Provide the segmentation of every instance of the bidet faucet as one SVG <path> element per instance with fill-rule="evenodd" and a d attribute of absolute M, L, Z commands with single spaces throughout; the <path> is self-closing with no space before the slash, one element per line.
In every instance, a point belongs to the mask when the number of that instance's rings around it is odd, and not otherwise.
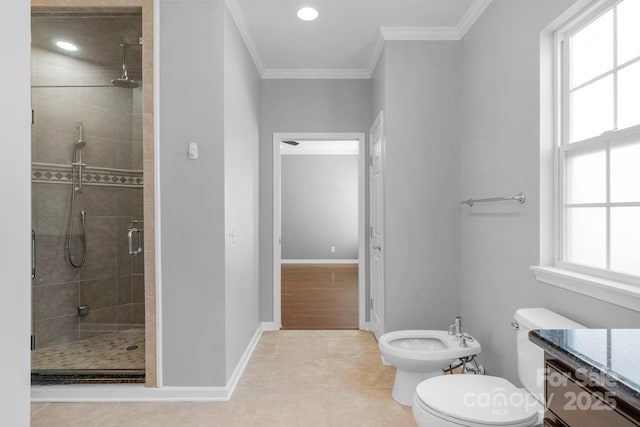
<path fill-rule="evenodd" d="M 449 334 L 451 335 L 455 335 L 454 339 L 458 340 L 463 337 L 462 326 L 462 320 L 461 316 L 456 316 L 454 322 L 449 328 Z"/>
<path fill-rule="evenodd" d="M 462 324 L 462 317 L 460 316 L 456 316 L 454 323 L 456 331 L 456 339 L 459 339 L 463 337 Z"/>
<path fill-rule="evenodd" d="M 462 327 L 462 320 L 461 316 L 456 316 L 454 323 L 450 326 L 449 331 L 449 335 L 455 335 L 454 340 L 460 340 L 459 347 L 468 347 L 467 341 L 474 341 L 473 337 L 468 334 L 463 332 Z"/>

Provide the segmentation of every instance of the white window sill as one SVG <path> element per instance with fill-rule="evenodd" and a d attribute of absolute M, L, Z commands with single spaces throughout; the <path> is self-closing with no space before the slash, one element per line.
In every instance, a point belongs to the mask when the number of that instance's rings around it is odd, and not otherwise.
<path fill-rule="evenodd" d="M 568 290 L 637 311 L 640 311 L 640 287 L 598 277 L 586 274 L 555 267 L 531 266 L 530 269 L 534 272 L 536 279 L 540 282 Z"/>

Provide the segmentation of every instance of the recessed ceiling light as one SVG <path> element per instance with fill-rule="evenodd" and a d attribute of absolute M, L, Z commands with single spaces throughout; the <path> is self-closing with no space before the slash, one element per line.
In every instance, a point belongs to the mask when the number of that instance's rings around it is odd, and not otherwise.
<path fill-rule="evenodd" d="M 299 19 L 306 21 L 310 21 L 314 20 L 318 17 L 318 13 L 316 9 L 309 7 L 305 7 L 298 10 L 297 15 Z"/>
<path fill-rule="evenodd" d="M 56 41 L 55 44 L 60 48 L 64 50 L 71 51 L 77 51 L 78 47 L 74 44 L 67 41 Z"/>

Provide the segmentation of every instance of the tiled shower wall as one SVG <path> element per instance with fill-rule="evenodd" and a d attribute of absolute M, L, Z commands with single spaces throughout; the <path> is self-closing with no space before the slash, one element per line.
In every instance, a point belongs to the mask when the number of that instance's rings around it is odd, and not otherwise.
<path fill-rule="evenodd" d="M 132 256 L 128 253 L 127 230 L 131 220 L 143 220 L 142 157 L 142 89 L 126 89 L 107 86 L 112 78 L 119 76 L 120 71 L 117 67 L 106 69 L 42 49 L 34 49 L 32 54 L 33 72 L 32 102 L 35 120 L 32 130 L 33 174 L 33 195 L 32 224 L 36 232 L 37 250 L 37 270 L 33 285 L 33 331 L 39 348 L 102 333 L 144 326 L 144 255 Z M 88 165 L 83 172 L 84 182 L 82 192 L 77 193 L 73 218 L 73 245 L 75 262 L 80 259 L 80 210 L 86 210 L 86 229 L 87 256 L 85 265 L 77 269 L 72 268 L 67 260 L 65 242 L 71 195 L 70 175 L 74 141 L 78 138 L 76 127 L 78 120 L 83 122 L 86 145 L 82 152 L 83 162 Z M 77 316 L 78 305 L 89 305 L 89 315 Z M 86 87 L 90 85 L 103 85 L 107 87 Z"/>

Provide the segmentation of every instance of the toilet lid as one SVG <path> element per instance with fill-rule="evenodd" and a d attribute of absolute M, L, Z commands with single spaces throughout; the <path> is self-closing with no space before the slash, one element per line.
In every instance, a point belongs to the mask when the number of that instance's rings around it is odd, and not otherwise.
<path fill-rule="evenodd" d="M 519 389 L 503 378 L 490 376 L 461 374 L 438 376 L 424 381 L 417 386 L 416 391 L 417 396 L 425 407 L 446 417 L 462 421 L 469 425 L 478 424 L 513 426 L 525 426 L 530 425 L 537 419 L 539 405 L 535 398 L 523 389 Z"/>

